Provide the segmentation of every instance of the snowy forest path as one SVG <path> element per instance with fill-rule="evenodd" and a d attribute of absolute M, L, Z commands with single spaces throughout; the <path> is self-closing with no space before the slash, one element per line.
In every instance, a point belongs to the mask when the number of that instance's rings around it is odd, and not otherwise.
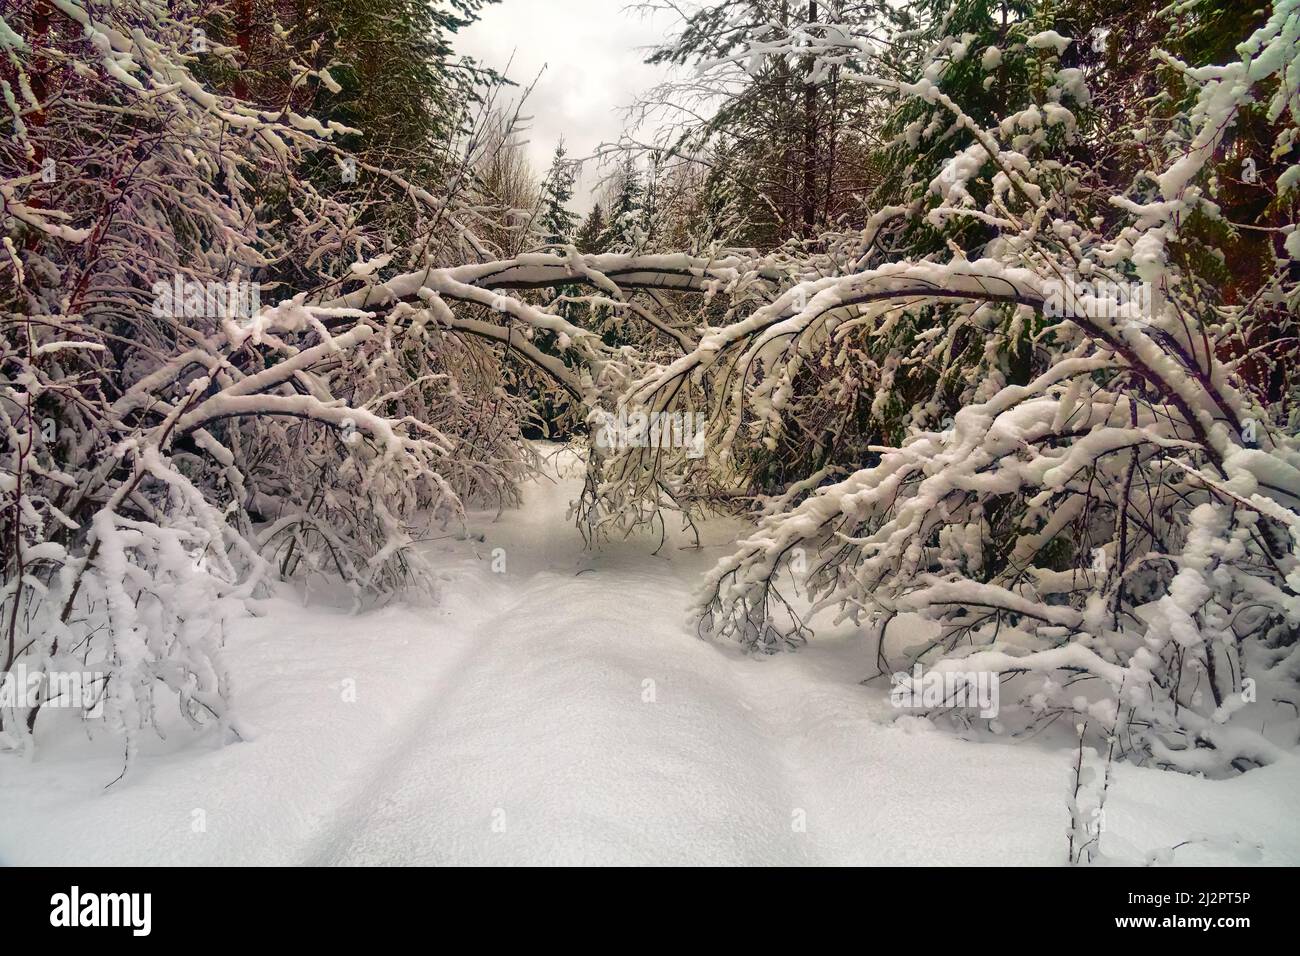
<path fill-rule="evenodd" d="M 497 578 L 501 608 L 473 629 L 464 652 L 439 679 L 427 710 L 337 823 L 313 862 L 351 864 L 384 862 L 441 863 L 470 859 L 490 864 L 539 858 L 554 862 L 767 863 L 818 862 L 790 788 L 790 775 L 777 732 L 751 703 L 728 664 L 730 657 L 691 635 L 683 623 L 690 584 L 669 559 L 647 567 L 644 551 L 583 552 L 571 529 L 552 528 L 544 535 L 524 524 L 486 530 L 484 561 L 504 554 L 505 572 Z M 560 482 L 535 486 L 522 511 L 554 526 L 574 488 Z M 482 602 L 482 595 L 457 595 L 453 582 L 446 599 Z M 674 561 L 709 563 L 698 556 L 674 557 Z"/>

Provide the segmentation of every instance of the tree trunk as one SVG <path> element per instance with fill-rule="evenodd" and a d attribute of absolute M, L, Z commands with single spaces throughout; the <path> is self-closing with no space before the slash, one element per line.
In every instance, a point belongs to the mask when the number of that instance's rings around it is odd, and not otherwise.
<path fill-rule="evenodd" d="M 815 68 L 814 56 L 807 57 L 803 99 L 804 122 L 803 127 L 803 180 L 800 198 L 802 210 L 802 232 L 805 237 L 811 238 L 815 231 L 817 199 L 816 179 L 817 175 L 815 150 L 817 129 L 817 94 L 812 75 Z M 816 22 L 818 15 L 818 0 L 808 0 L 807 25 Z"/>
<path fill-rule="evenodd" d="M 246 101 L 249 97 L 249 89 L 246 75 L 251 69 L 251 41 L 253 10 L 253 0 L 236 0 L 236 44 L 241 52 L 240 69 L 234 82 L 234 92 L 237 97 Z"/>

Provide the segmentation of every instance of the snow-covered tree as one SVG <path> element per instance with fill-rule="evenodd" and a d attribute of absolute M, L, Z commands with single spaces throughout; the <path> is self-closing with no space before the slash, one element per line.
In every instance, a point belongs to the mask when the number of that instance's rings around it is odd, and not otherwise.
<path fill-rule="evenodd" d="M 611 181 L 607 206 L 608 218 L 605 228 L 597 240 L 601 250 L 627 252 L 644 250 L 648 237 L 648 221 L 646 201 L 646 185 L 633 157 L 627 156 Z"/>
<path fill-rule="evenodd" d="M 642 99 L 639 116 L 654 119 L 662 145 L 669 153 L 707 162 L 742 208 L 734 210 L 748 221 L 744 243 L 768 248 L 794 237 L 815 238 L 824 227 L 862 212 L 858 197 L 876 175 L 866 156 L 876 132 L 880 96 L 870 86 L 848 82 L 856 63 L 820 61 L 767 40 L 827 22 L 880 32 L 909 18 L 905 8 L 881 2 L 844 4 L 833 0 L 715 0 L 685 8 L 676 3 L 648 0 L 638 6 L 662 15 L 677 26 L 651 54 L 649 63 L 690 65 L 707 70 L 707 74 L 674 79 Z M 715 202 L 724 191 L 714 189 Z"/>

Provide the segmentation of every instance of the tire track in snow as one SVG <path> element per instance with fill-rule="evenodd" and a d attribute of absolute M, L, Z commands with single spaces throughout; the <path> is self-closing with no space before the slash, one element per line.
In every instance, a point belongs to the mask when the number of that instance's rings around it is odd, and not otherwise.
<path fill-rule="evenodd" d="M 729 670 L 734 662 L 681 627 L 686 590 L 680 581 L 659 573 L 602 573 L 593 579 L 539 572 L 524 580 L 512 603 L 478 628 L 470 651 L 438 683 L 440 693 L 398 748 L 377 768 L 376 783 L 355 800 L 311 862 L 319 864 L 402 863 L 814 863 L 811 842 L 795 828 L 786 763 L 766 722 L 742 701 Z"/>

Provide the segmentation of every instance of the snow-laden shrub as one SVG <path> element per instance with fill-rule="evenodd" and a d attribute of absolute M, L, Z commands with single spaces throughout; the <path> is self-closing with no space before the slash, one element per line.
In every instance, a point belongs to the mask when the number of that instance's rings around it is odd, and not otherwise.
<path fill-rule="evenodd" d="M 906 204 L 881 208 L 849 243 L 834 262 L 799 262 L 781 253 L 730 263 L 732 291 L 772 276 L 765 304 L 700 332 L 696 346 L 671 363 L 646 371 L 619 402 L 657 414 L 684 407 L 709 410 L 708 459 L 739 494 L 753 494 L 753 473 L 737 467 L 754 442 L 775 450 L 790 427 L 812 435 L 825 426 L 827 389 L 851 389 L 882 437 L 837 481 L 838 462 L 813 460 L 783 494 L 762 499 L 760 525 L 707 579 L 698 608 L 701 630 L 769 651 L 805 640 L 816 615 L 832 611 L 871 630 L 879 641 L 881 674 L 921 664 L 940 670 L 995 671 L 1006 683 L 1001 729 L 1026 733 L 1067 714 L 1118 733 L 1122 751 L 1189 771 L 1220 772 L 1272 761 L 1283 751 L 1259 733 L 1258 711 L 1276 702 L 1298 706 L 1295 666 L 1300 625 L 1300 449 L 1290 395 L 1272 404 L 1246 386 L 1228 342 L 1297 303 L 1295 225 L 1277 228 L 1273 273 L 1245 305 L 1216 303 L 1216 290 L 1187 254 L 1221 213 L 1201 185 L 1224 160 L 1238 114 L 1251 109 L 1271 123 L 1278 156 L 1290 152 L 1300 119 L 1299 3 L 1278 0 L 1231 64 L 1193 68 L 1158 50 L 1158 62 L 1186 95 L 1163 99 L 1119 132 L 1137 144 L 1144 163 L 1115 185 L 1098 179 L 1082 124 L 1091 96 L 1083 71 L 1059 62 L 1071 39 L 1027 21 L 1010 26 L 1010 45 L 991 67 L 1031 76 L 1030 100 L 981 122 L 965 111 L 951 82 L 961 60 L 938 22 L 914 81 L 873 74 L 874 42 L 848 28 L 806 27 L 784 38 L 774 29 L 755 40 L 766 53 L 787 44 L 804 56 L 859 59 L 864 81 L 889 91 L 915 120 L 899 132 L 899 146 L 916 157 L 899 168 L 920 183 Z M 682 477 L 701 465 L 665 449 L 629 449 L 599 459 L 587 494 L 597 514 L 630 513 L 623 501 L 640 501 L 645 516 L 692 503 Z M 939 623 L 935 641 L 907 648 L 890 639 L 889 625 L 907 612 Z M 1292 742 L 1300 720 L 1270 713 L 1271 740 Z M 915 397 L 916 382 L 930 382 L 929 398 Z M 812 400 L 799 389 L 811 381 L 821 383 Z M 826 362 L 839 374 L 808 377 Z"/>
<path fill-rule="evenodd" d="M 383 274 L 496 253 L 473 232 L 497 211 L 468 175 L 473 143 L 448 142 L 443 159 L 421 158 L 422 181 L 348 153 L 338 144 L 359 131 L 246 99 L 237 50 L 203 34 L 213 12 L 206 4 L 56 0 L 4 10 L 0 22 L 0 193 L 4 233 L 0 256 L 0 529 L 5 580 L 0 595 L 0 676 L 80 671 L 94 675 L 95 701 L 132 754 L 139 729 L 153 724 L 169 699 L 191 723 L 215 720 L 238 732 L 220 652 L 225 624 L 264 583 L 276 578 L 327 579 L 359 606 L 429 582 L 413 544 L 416 530 L 430 520 L 456 520 L 464 502 L 508 504 L 529 457 L 519 432 L 529 409 L 501 386 L 494 343 L 439 324 L 438 303 L 383 312 L 365 308 L 369 290 Z M 40 676 L 34 697 L 10 694 L 0 708 L 0 742 L 24 749 L 55 686 Z M 338 84 L 286 58 L 295 88 Z M 321 304 L 356 289 L 355 307 Z M 456 187 L 431 193 L 429 176 L 444 176 Z M 419 236 L 403 249 L 394 246 L 395 235 Z"/>

